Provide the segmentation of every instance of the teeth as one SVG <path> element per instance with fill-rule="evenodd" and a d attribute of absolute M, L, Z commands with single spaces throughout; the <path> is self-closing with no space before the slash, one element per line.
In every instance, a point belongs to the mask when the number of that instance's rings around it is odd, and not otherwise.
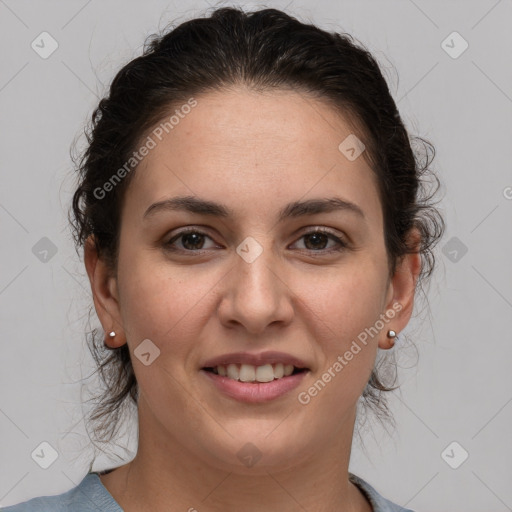
<path fill-rule="evenodd" d="M 226 376 L 231 379 L 238 380 L 245 382 L 257 382 L 264 383 L 287 376 L 290 376 L 294 370 L 294 366 L 290 364 L 283 365 L 281 362 L 273 365 L 267 364 L 260 366 L 255 366 L 247 364 L 243 364 L 239 365 L 235 364 L 224 365 L 220 365 L 213 369 L 219 376 Z"/>
<path fill-rule="evenodd" d="M 292 374 L 293 372 L 293 365 L 289 364 L 285 365 L 284 366 L 284 376 L 288 376 Z"/>
<path fill-rule="evenodd" d="M 227 376 L 232 379 L 238 380 L 239 378 L 239 370 L 237 365 L 233 364 L 229 364 L 227 367 Z"/>
<path fill-rule="evenodd" d="M 244 364 L 242 364 L 240 368 L 239 380 L 243 382 L 253 382 L 255 379 L 256 375 L 256 371 L 255 367 L 250 365 Z"/>
<path fill-rule="evenodd" d="M 284 367 L 282 363 L 277 363 L 279 364 L 274 365 L 274 377 L 277 378 L 282 378 L 284 375 Z"/>
<path fill-rule="evenodd" d="M 262 366 L 258 366 L 256 370 L 255 380 L 259 382 L 269 382 L 273 380 L 274 380 L 274 371 L 272 365 L 268 364 Z"/>

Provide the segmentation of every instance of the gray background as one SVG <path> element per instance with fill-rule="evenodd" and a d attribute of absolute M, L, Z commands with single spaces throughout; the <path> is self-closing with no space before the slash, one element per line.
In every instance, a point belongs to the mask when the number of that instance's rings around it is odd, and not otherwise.
<path fill-rule="evenodd" d="M 390 401 L 398 427 L 391 437 L 377 424 L 363 432 L 366 452 L 355 441 L 351 470 L 369 481 L 387 498 L 420 512 L 455 510 L 497 512 L 512 510 L 511 459 L 512 379 L 511 375 L 512 249 L 512 115 L 512 4 L 511 0 L 455 1 L 347 1 L 266 1 L 265 6 L 283 8 L 300 19 L 317 23 L 324 28 L 349 32 L 368 46 L 385 69 L 390 88 L 409 129 L 433 142 L 437 150 L 434 168 L 444 182 L 441 205 L 449 227 L 437 250 L 438 268 L 428 293 L 429 305 L 419 300 L 416 317 L 406 329 L 419 352 L 403 347 L 402 389 Z M 90 295 L 83 266 L 75 253 L 65 218 L 74 182 L 68 151 L 117 69 L 139 54 L 145 37 L 173 20 L 178 23 L 208 8 L 206 1 L 24 1 L 0 0 L 0 156 L 1 187 L 0 192 L 0 321 L 2 358 L 0 408 L 0 505 L 9 505 L 37 495 L 57 494 L 77 485 L 88 469 L 90 443 L 81 420 L 86 409 L 80 405 L 85 392 L 94 385 L 93 366 L 83 338 Z M 48 59 L 41 58 L 30 46 L 43 30 L 49 32 L 60 46 Z M 42 469 L 30 455 L 44 440 L 54 447 L 59 457 L 48 469 Z M 470 44 L 467 50 L 455 59 L 440 44 L 455 30 Z M 125 437 L 129 452 L 115 452 L 130 461 L 136 448 L 134 435 Z M 122 460 L 105 458 L 94 469 L 121 464 Z M 464 448 L 470 457 L 455 470 L 447 464 L 459 461 Z M 454 440 L 460 444 L 447 456 L 441 454 Z M 42 252 L 49 243 L 43 237 L 50 239 L 58 252 Z M 461 48 L 459 40 L 448 40 L 453 52 Z M 239 2 L 247 8 L 261 6 L 258 2 Z"/>

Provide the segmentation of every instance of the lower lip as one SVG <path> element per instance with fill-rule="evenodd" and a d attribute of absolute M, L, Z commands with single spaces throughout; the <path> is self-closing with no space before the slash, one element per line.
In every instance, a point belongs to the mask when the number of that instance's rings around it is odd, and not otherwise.
<path fill-rule="evenodd" d="M 297 387 L 308 372 L 304 371 L 296 374 L 271 381 L 266 383 L 248 382 L 243 382 L 239 381 L 207 371 L 201 369 L 201 373 L 205 375 L 215 385 L 218 390 L 230 397 L 242 402 L 251 403 L 259 403 L 273 400 L 289 392 Z"/>

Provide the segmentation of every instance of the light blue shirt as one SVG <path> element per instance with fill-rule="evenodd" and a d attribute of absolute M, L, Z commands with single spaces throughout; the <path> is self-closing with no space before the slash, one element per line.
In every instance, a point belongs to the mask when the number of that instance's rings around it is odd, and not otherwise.
<path fill-rule="evenodd" d="M 1 509 L 2 512 L 117 512 L 123 512 L 123 510 L 104 486 L 99 477 L 100 472 L 93 472 L 86 475 L 79 485 L 62 494 L 51 496 L 37 497 L 22 503 Z M 368 483 L 355 475 L 349 473 L 349 480 L 356 485 L 367 498 L 373 507 L 373 512 L 414 512 L 395 504 L 384 498 Z"/>

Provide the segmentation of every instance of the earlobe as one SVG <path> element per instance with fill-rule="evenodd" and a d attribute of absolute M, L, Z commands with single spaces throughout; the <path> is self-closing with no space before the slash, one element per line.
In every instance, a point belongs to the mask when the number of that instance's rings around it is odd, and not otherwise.
<path fill-rule="evenodd" d="M 401 258 L 394 274 L 390 280 L 388 291 L 388 300 L 386 306 L 386 314 L 390 319 L 386 326 L 384 335 L 379 340 L 379 348 L 384 349 L 389 349 L 393 347 L 396 338 L 387 334 L 389 330 L 399 333 L 405 328 L 411 317 L 414 306 L 415 293 L 417 281 L 421 270 L 421 256 L 419 249 L 421 240 L 419 231 L 414 227 L 409 234 L 412 243 L 408 246 L 415 248 L 415 252 L 408 253 Z"/>
<path fill-rule="evenodd" d="M 98 317 L 106 334 L 105 339 L 105 344 L 110 348 L 117 348 L 125 343 L 119 305 L 116 280 L 105 261 L 99 258 L 94 241 L 93 234 L 86 241 L 84 245 L 84 260 L 91 287 L 95 309 Z M 108 336 L 110 332 L 115 332 L 115 336 Z"/>

